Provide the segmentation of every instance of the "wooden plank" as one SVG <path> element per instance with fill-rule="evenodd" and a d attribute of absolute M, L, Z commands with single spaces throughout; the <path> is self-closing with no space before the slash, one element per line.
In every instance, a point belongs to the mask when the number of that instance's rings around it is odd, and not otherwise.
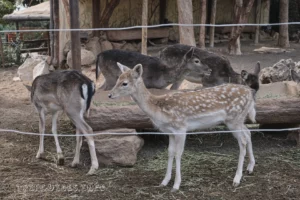
<path fill-rule="evenodd" d="M 210 24 L 213 24 L 214 26 L 216 19 L 216 12 L 217 0 L 212 0 L 211 13 L 211 19 Z M 209 39 L 210 37 L 209 45 L 210 47 L 214 47 L 214 41 L 215 31 L 215 27 L 211 26 L 210 29 L 210 34 Z"/>
<path fill-rule="evenodd" d="M 20 52 L 22 53 L 24 53 L 31 52 L 29 53 L 33 52 L 37 52 L 48 51 L 48 47 L 44 47 L 40 48 L 35 48 L 21 49 Z"/>
<path fill-rule="evenodd" d="M 101 7 L 100 0 L 93 0 L 92 2 L 93 12 L 92 16 L 93 24 L 92 23 L 93 28 L 100 28 Z M 96 37 L 100 37 L 99 36 L 100 31 L 93 31 L 93 35 Z"/>
<path fill-rule="evenodd" d="M 50 48 L 50 52 L 49 55 L 51 58 L 50 63 L 48 64 L 52 64 L 54 55 L 54 33 L 53 31 L 49 31 L 50 41 L 50 45 L 48 47 Z M 55 0 L 50 0 L 50 21 L 49 28 L 52 29 L 54 28 L 54 20 L 53 5 L 53 1 Z"/>
<path fill-rule="evenodd" d="M 57 67 L 59 66 L 59 42 L 60 44 L 59 36 L 60 32 L 59 31 L 55 31 L 53 34 L 53 41 L 54 39 L 53 46 L 53 57 L 52 64 Z M 53 0 L 53 25 L 54 29 L 58 29 L 60 28 L 59 21 L 59 15 L 60 17 L 59 10 L 59 0 Z"/>
<path fill-rule="evenodd" d="M 116 31 L 118 30 L 109 31 L 105 32 L 107 33 L 107 37 L 109 41 L 114 41 L 133 40 L 140 40 L 142 36 L 142 31 L 139 29 L 132 29 L 130 30 L 122 30 Z M 147 38 L 150 39 L 161 38 L 165 38 L 169 36 L 169 29 L 168 27 L 165 27 L 161 28 L 149 28 L 147 32 Z"/>
<path fill-rule="evenodd" d="M 261 0 L 257 0 L 256 3 L 256 24 L 260 24 L 261 10 Z M 258 44 L 259 42 L 259 37 L 260 33 L 259 32 L 260 26 L 256 26 L 255 29 L 255 44 Z"/>
<path fill-rule="evenodd" d="M 72 68 L 77 70 L 81 71 L 81 50 L 80 35 L 79 31 L 71 31 L 71 43 L 72 63 Z M 70 9 L 70 23 L 71 29 L 78 29 L 80 28 L 79 17 L 79 0 L 71 0 L 69 1 Z"/>
<path fill-rule="evenodd" d="M 133 128 L 137 129 L 150 128 L 154 128 L 148 117 L 137 105 L 128 106 L 109 106 L 97 107 L 93 106 L 90 112 L 90 115 L 87 121 L 94 131 L 109 129 L 114 128 Z M 292 99 L 271 99 L 257 100 L 256 109 L 257 113 L 256 118 L 257 123 L 262 124 L 300 124 L 300 98 L 294 98 Z"/>
<path fill-rule="evenodd" d="M 148 22 L 148 0 L 143 0 L 142 17 L 142 26 L 147 26 Z M 147 28 L 143 27 L 142 30 L 142 37 L 141 52 L 142 54 L 147 55 Z"/>

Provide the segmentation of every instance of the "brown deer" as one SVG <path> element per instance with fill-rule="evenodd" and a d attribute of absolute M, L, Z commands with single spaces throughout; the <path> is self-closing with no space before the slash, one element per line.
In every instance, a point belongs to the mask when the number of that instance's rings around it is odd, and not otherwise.
<path fill-rule="evenodd" d="M 47 113 L 52 113 L 52 132 L 54 136 L 57 152 L 58 159 L 57 160 L 57 164 L 62 165 L 64 164 L 64 157 L 58 140 L 57 131 L 57 120 L 59 111 L 63 110 L 72 121 L 76 127 L 76 150 L 74 159 L 71 165 L 72 167 L 76 167 L 79 163 L 80 151 L 82 144 L 82 138 L 81 134 L 86 137 L 89 147 L 91 158 L 91 167 L 88 173 L 89 175 L 94 174 L 98 167 L 98 161 L 96 156 L 94 140 L 89 134 L 93 132 L 92 128 L 84 121 L 84 113 L 89 110 L 90 104 L 95 91 L 95 85 L 91 80 L 79 72 L 74 70 L 70 70 L 66 71 L 57 71 L 47 74 L 39 76 L 34 80 L 31 88 L 27 88 L 31 90 L 31 100 L 35 107 L 39 115 L 39 122 L 40 142 L 39 148 L 36 158 L 43 158 L 44 152 L 45 117 Z"/>
<path fill-rule="evenodd" d="M 248 172 L 252 174 L 255 163 L 252 147 L 251 137 L 251 133 L 244 124 L 245 120 L 248 114 L 250 119 L 254 123 L 256 114 L 253 90 L 246 86 L 240 85 L 228 84 L 192 91 L 183 91 L 165 95 L 159 96 L 152 95 L 146 88 L 142 79 L 143 69 L 141 64 L 136 65 L 133 69 L 118 63 L 118 65 L 122 73 L 118 79 L 116 84 L 109 95 L 109 98 L 115 98 L 130 95 L 143 111 L 148 115 L 155 126 L 164 133 L 169 133 L 168 164 L 166 174 L 161 184 L 162 186 L 166 186 L 170 181 L 174 156 L 176 161 L 176 173 L 174 185 L 172 191 L 178 190 L 181 182 L 181 158 L 184 148 L 187 131 L 209 128 L 219 124 L 224 123 L 232 132 L 234 136 L 238 141 L 240 152 L 237 170 L 233 182 L 233 186 L 239 186 L 242 175 L 244 159 L 247 150 L 249 158 L 249 163 L 247 167 Z"/>
<path fill-rule="evenodd" d="M 245 70 L 242 70 L 241 73 L 242 80 L 244 85 L 246 85 L 255 90 L 256 93 L 259 89 L 259 74 L 261 69 L 259 60 L 255 66 L 254 73 L 250 73 Z"/>

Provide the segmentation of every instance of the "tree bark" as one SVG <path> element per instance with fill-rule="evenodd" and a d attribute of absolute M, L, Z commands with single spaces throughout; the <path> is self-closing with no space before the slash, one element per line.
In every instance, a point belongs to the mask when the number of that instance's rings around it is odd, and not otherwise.
<path fill-rule="evenodd" d="M 108 27 L 109 25 L 109 20 L 112 15 L 115 8 L 119 5 L 120 1 L 121 0 L 111 0 L 109 3 L 108 0 L 106 2 L 106 4 L 104 10 L 100 19 L 100 27 Z"/>
<path fill-rule="evenodd" d="M 101 13 L 101 7 L 100 2 L 102 1 L 98 0 L 94 0 L 92 1 L 93 5 L 92 4 L 93 8 L 93 14 L 92 18 L 93 22 L 93 28 L 100 28 L 100 22 L 99 24 Z M 98 37 L 99 37 L 99 32 L 101 31 L 94 30 L 93 32 L 93 36 Z"/>
<path fill-rule="evenodd" d="M 193 24 L 193 13 L 192 0 L 177 0 L 178 12 L 178 20 L 179 24 Z M 179 29 L 180 43 L 192 46 L 196 46 L 195 39 L 194 30 L 193 26 L 188 26 L 190 27 L 184 26 L 179 26 Z"/>
<path fill-rule="evenodd" d="M 143 4 L 142 17 L 142 26 L 147 26 L 148 22 L 148 0 L 143 0 Z M 147 28 L 143 27 L 145 28 L 142 28 L 142 38 L 141 53 L 145 55 L 147 55 Z"/>
<path fill-rule="evenodd" d="M 257 0 L 256 11 L 256 24 L 260 24 L 261 10 L 261 0 Z M 258 44 L 259 43 L 260 27 L 261 26 L 256 26 L 255 33 L 255 44 Z"/>
<path fill-rule="evenodd" d="M 60 43 L 59 36 L 59 31 L 54 31 L 53 34 L 53 54 L 52 65 L 58 67 L 59 65 L 59 41 Z M 60 28 L 59 21 L 59 0 L 53 0 L 53 25 L 54 29 L 58 29 Z"/>
<path fill-rule="evenodd" d="M 211 15 L 211 19 L 210 24 L 215 25 L 216 16 L 216 12 L 217 0 L 212 0 Z M 210 38 L 209 36 L 210 40 L 209 45 L 210 47 L 214 47 L 214 40 L 215 32 L 215 28 L 216 27 L 212 26 L 210 28 Z"/>
<path fill-rule="evenodd" d="M 233 23 L 236 24 L 242 24 L 247 22 L 251 10 L 253 6 L 254 0 L 237 0 L 235 1 L 234 14 L 234 18 Z M 231 37 L 229 41 L 228 50 L 230 54 L 235 55 L 241 55 L 240 42 L 240 34 L 241 34 L 244 27 L 244 26 L 240 25 L 242 26 L 236 26 L 232 27 L 231 33 Z"/>
<path fill-rule="evenodd" d="M 207 0 L 200 0 L 201 8 L 200 24 L 206 24 L 207 12 Z M 200 26 L 199 35 L 199 46 L 201 49 L 205 49 L 205 43 L 206 27 L 204 26 Z"/>
<path fill-rule="evenodd" d="M 288 25 L 280 25 L 279 28 L 279 36 L 278 43 L 279 47 L 286 48 L 290 46 L 289 41 Z M 279 17 L 280 23 L 287 23 L 288 21 L 289 11 L 288 13 L 289 4 L 289 0 L 280 0 L 280 6 Z"/>
<path fill-rule="evenodd" d="M 72 68 L 77 70 L 81 71 L 81 48 L 80 35 L 79 31 L 71 31 L 71 43 L 72 63 Z M 70 6 L 70 28 L 73 29 L 78 29 L 80 28 L 79 17 L 79 0 L 70 0 L 69 4 Z"/>
<path fill-rule="evenodd" d="M 136 105 L 132 106 L 105 107 L 91 108 L 90 115 L 86 122 L 96 131 L 114 128 L 132 128 L 136 129 L 153 128 L 153 125 L 150 120 L 148 116 Z M 295 98 L 291 99 L 269 99 L 257 100 L 256 107 L 257 114 L 256 115 L 256 120 L 258 124 L 292 124 L 294 123 L 299 124 L 300 120 L 300 103 L 299 98 Z M 246 123 L 252 123 L 247 120 Z"/>
<path fill-rule="evenodd" d="M 2 65 L 4 68 L 5 64 L 5 59 L 3 51 L 3 47 L 1 35 L 0 36 L 0 54 L 2 61 Z"/>

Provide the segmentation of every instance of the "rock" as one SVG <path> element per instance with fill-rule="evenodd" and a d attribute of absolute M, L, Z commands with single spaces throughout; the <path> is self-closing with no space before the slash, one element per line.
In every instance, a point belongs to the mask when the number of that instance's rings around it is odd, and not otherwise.
<path fill-rule="evenodd" d="M 38 65 L 38 64 L 42 62 L 42 60 L 38 59 L 31 58 L 27 58 L 23 64 L 19 67 L 17 73 L 20 79 L 25 82 L 32 82 L 33 78 L 33 71 L 34 67 Z"/>
<path fill-rule="evenodd" d="M 298 73 L 300 73 L 300 65 L 298 65 L 298 63 L 293 61 L 292 59 L 283 59 L 273 65 L 272 67 L 268 67 L 261 70 L 260 75 L 260 80 L 262 84 L 272 83 L 276 82 L 293 80 L 291 78 L 290 70 L 292 69 L 294 70 Z"/>
<path fill-rule="evenodd" d="M 112 166 L 110 165 L 127 166 L 133 166 L 136 162 L 137 158 L 137 154 L 144 144 L 144 140 L 140 137 L 136 135 L 135 129 L 114 129 L 110 130 L 107 130 L 100 133 L 119 133 L 119 135 L 100 135 L 94 136 L 95 143 L 95 147 L 97 152 L 97 156 L 100 164 L 107 165 Z M 120 133 L 129 133 L 124 135 Z"/>
<path fill-rule="evenodd" d="M 173 29 L 172 28 L 169 32 L 169 38 L 167 38 L 171 41 L 179 41 L 179 35 L 178 31 L 176 31 Z"/>
<path fill-rule="evenodd" d="M 91 65 L 91 64 L 95 63 L 95 58 L 96 60 L 95 54 L 94 56 L 93 52 L 87 50 L 82 48 L 81 51 L 81 66 L 87 65 Z M 67 64 L 71 69 L 72 67 L 71 68 L 72 59 L 72 54 L 70 50 L 67 56 Z"/>
<path fill-rule="evenodd" d="M 127 43 L 124 41 L 121 43 L 117 43 L 113 42 L 111 43 L 113 47 L 113 49 L 122 49 L 122 47 Z"/>
<path fill-rule="evenodd" d="M 138 51 L 138 50 L 134 45 L 130 43 L 126 43 L 122 48 L 123 50 L 134 51 Z"/>
<path fill-rule="evenodd" d="M 49 72 L 49 66 L 46 61 L 43 61 L 41 62 L 33 68 L 33 80 L 38 76 L 42 75 L 43 74 L 48 74 Z"/>
<path fill-rule="evenodd" d="M 101 50 L 104 51 L 113 49 L 112 43 L 110 43 L 110 42 L 106 40 L 107 41 L 102 41 L 101 44 Z"/>
<path fill-rule="evenodd" d="M 18 82 L 16 81 L 20 81 L 22 80 L 18 77 L 14 77 L 13 80 L 13 81 Z"/>
<path fill-rule="evenodd" d="M 94 37 L 90 39 L 86 45 L 86 49 L 92 52 L 93 52 L 94 56 L 96 57 L 101 51 L 101 47 L 99 42 L 99 38 L 98 37 Z"/>
<path fill-rule="evenodd" d="M 290 52 L 294 49 L 287 49 L 289 50 L 281 48 L 265 47 L 260 47 L 262 48 L 254 49 L 255 52 L 262 53 L 281 53 L 286 52 Z"/>

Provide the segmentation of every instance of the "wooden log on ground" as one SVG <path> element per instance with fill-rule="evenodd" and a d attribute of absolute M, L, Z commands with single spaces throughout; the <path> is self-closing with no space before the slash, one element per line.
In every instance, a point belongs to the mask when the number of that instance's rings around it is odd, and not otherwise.
<path fill-rule="evenodd" d="M 137 129 L 150 128 L 154 128 L 150 120 L 142 110 L 136 105 L 130 106 L 118 106 L 98 107 L 92 108 L 90 112 L 90 117 L 86 120 L 90 124 L 94 131 L 116 128 L 132 128 Z M 300 124 L 300 98 L 293 98 L 291 99 L 271 99 L 257 100 L 256 110 L 257 112 L 256 119 L 257 123 L 262 124 L 282 124 L 280 123 L 289 124 Z"/>

